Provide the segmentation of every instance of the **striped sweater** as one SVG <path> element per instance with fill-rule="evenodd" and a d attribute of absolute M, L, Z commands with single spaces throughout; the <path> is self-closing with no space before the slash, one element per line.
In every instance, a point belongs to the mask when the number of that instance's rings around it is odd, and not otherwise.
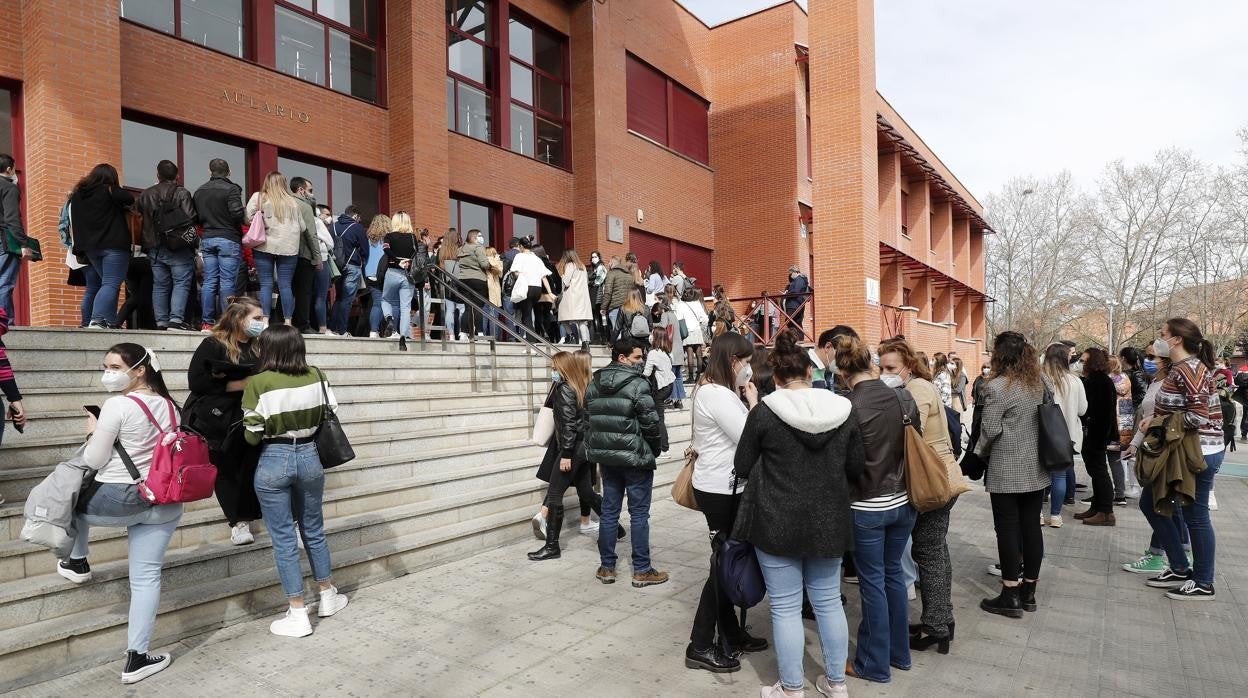
<path fill-rule="evenodd" d="M 249 378 L 243 397 L 245 437 L 249 444 L 257 445 L 265 438 L 283 437 L 306 438 L 315 434 L 325 414 L 323 393 L 318 371 L 312 369 L 301 375 L 289 375 L 272 371 L 265 371 Z M 330 407 L 338 407 L 333 392 L 326 380 L 324 389 L 327 393 Z"/>
<path fill-rule="evenodd" d="M 1154 417 L 1165 417 L 1176 412 L 1185 412 L 1184 421 L 1188 428 L 1198 430 L 1203 454 L 1220 453 L 1225 447 L 1222 426 L 1222 410 L 1213 379 L 1213 373 L 1194 355 L 1183 360 L 1174 362 L 1156 397 Z"/>
<path fill-rule="evenodd" d="M 13 371 L 7 355 L 7 351 L 3 341 L 0 341 L 0 390 L 10 403 L 22 400 L 22 395 L 18 389 Z M 9 319 L 5 310 L 0 307 L 0 337 L 8 331 Z"/>

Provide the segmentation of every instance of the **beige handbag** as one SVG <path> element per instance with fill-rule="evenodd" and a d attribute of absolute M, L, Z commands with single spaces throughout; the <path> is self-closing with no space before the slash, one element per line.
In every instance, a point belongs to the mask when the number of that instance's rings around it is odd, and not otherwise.
<path fill-rule="evenodd" d="M 671 493 L 673 501 L 682 506 L 695 511 L 699 510 L 694 493 L 692 481 L 694 470 L 698 456 L 697 452 L 691 445 L 685 449 L 685 461 L 672 486 Z M 691 421 L 695 412 L 693 399 L 691 401 Z"/>

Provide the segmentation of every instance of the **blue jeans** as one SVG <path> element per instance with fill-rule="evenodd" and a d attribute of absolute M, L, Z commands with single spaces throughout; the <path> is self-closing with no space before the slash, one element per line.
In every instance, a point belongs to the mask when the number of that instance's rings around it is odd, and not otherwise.
<path fill-rule="evenodd" d="M 91 300 L 90 322 L 97 323 L 117 324 L 117 317 L 119 290 L 125 279 L 129 264 L 131 253 L 130 249 L 96 249 L 87 252 L 87 257 L 91 266 L 100 279 L 99 285 L 93 294 L 89 283 L 87 293 Z"/>
<path fill-rule="evenodd" d="M 765 580 L 770 601 L 774 641 L 781 682 L 790 691 L 800 690 L 804 682 L 803 663 L 805 636 L 801 614 L 803 589 L 807 592 L 816 617 L 827 677 L 831 682 L 842 683 L 846 680 L 844 670 L 848 654 L 848 628 L 840 594 L 841 558 L 792 558 L 772 555 L 756 547 L 756 554 Z"/>
<path fill-rule="evenodd" d="M 191 249 L 172 251 L 158 247 L 145 251 L 151 263 L 153 279 L 153 307 L 158 327 L 183 322 L 188 298 L 192 288 L 195 269 L 195 252 Z"/>
<path fill-rule="evenodd" d="M 492 304 L 486 304 L 483 308 L 484 312 L 479 331 L 489 337 L 498 337 L 505 334 L 497 328 L 497 322 L 485 318 L 492 318 L 496 320 L 499 316 L 499 307 Z"/>
<path fill-rule="evenodd" d="M 905 670 L 911 667 L 908 624 L 908 601 L 901 560 L 916 517 L 915 509 L 907 504 L 891 510 L 874 512 L 853 510 L 855 544 L 854 557 L 860 582 L 859 586 L 862 605 L 862 616 L 857 635 L 857 652 L 854 662 L 854 669 L 858 676 L 870 681 L 887 682 L 891 679 L 890 665 Z"/>
<path fill-rule="evenodd" d="M 337 298 L 331 313 L 329 328 L 337 333 L 346 333 L 350 331 L 348 326 L 350 313 L 357 293 L 363 285 L 363 273 L 360 265 L 348 264 L 343 271 L 343 278 L 341 282 L 341 292 Z"/>
<path fill-rule="evenodd" d="M 1209 514 L 1208 501 L 1214 482 L 1214 477 L 1221 467 L 1225 451 L 1204 456 L 1206 468 L 1202 473 L 1195 475 L 1196 488 L 1194 502 L 1182 507 L 1182 521 L 1186 523 L 1191 540 L 1192 552 L 1195 559 L 1194 580 L 1201 585 L 1212 585 L 1215 572 L 1216 538 Z M 1178 520 L 1155 513 L 1152 507 L 1153 498 L 1150 486 L 1144 485 L 1140 498 L 1140 507 L 1156 534 L 1167 555 L 1171 569 L 1180 572 L 1189 569 L 1189 561 L 1181 540 Z"/>
<path fill-rule="evenodd" d="M 416 289 L 402 269 L 390 268 L 386 271 L 381 303 L 383 315 L 395 318 L 399 335 L 406 338 L 410 338 L 410 324 L 412 300 Z"/>
<path fill-rule="evenodd" d="M 901 563 L 903 575 L 903 582 L 906 587 L 913 585 L 918 581 L 918 571 L 912 554 L 913 538 L 909 537 L 906 541 L 901 559 Z"/>
<path fill-rule="evenodd" d="M 272 305 L 272 293 L 276 279 L 283 315 L 288 322 L 293 317 L 295 306 L 293 287 L 293 281 L 298 259 L 298 255 L 275 255 L 255 250 L 253 256 L 259 282 L 259 300 L 263 314 L 266 318 L 270 317 Z"/>
<path fill-rule="evenodd" d="M 263 444 L 254 479 L 254 484 L 266 527 L 270 534 L 278 573 L 284 592 L 288 598 L 302 597 L 304 587 L 294 524 L 297 519 L 314 578 L 319 583 L 331 578 L 330 555 L 324 530 L 322 503 L 324 472 L 314 443 L 294 445 L 274 442 Z"/>
<path fill-rule="evenodd" d="M 13 296 L 19 277 L 22 259 L 21 255 L 17 255 L 6 252 L 0 252 L 0 308 L 4 309 L 10 322 L 13 322 L 15 317 L 13 300 Z M 0 238 L 0 248 L 4 241 Z"/>
<path fill-rule="evenodd" d="M 447 338 L 453 338 L 462 333 L 469 334 L 462 325 L 466 319 L 465 314 L 466 304 L 457 302 L 452 299 L 443 299 L 443 314 L 444 320 L 443 324 L 449 334 Z"/>
<path fill-rule="evenodd" d="M 1073 466 L 1066 470 L 1066 493 L 1067 497 L 1074 498 L 1077 490 L 1077 476 Z"/>
<path fill-rule="evenodd" d="M 226 304 L 225 299 L 235 295 L 235 286 L 241 261 L 241 244 L 222 237 L 205 238 L 201 244 L 204 269 L 204 278 L 201 292 L 202 322 L 208 324 L 214 324 L 218 311 L 223 310 Z"/>
<path fill-rule="evenodd" d="M 85 284 L 85 291 L 81 303 L 81 326 L 85 327 L 90 323 L 92 314 L 94 299 L 101 286 L 101 279 L 95 268 L 88 264 L 82 270 L 84 274 Z"/>
<path fill-rule="evenodd" d="M 1060 471 L 1050 471 L 1051 482 L 1050 495 L 1050 512 L 1051 516 L 1060 516 L 1067 493 L 1068 489 L 1068 479 L 1073 476 L 1074 470 L 1073 466 Z"/>
<path fill-rule="evenodd" d="M 328 293 L 331 282 L 331 269 L 329 263 L 324 262 L 320 271 L 314 271 L 315 277 L 314 291 L 313 314 L 316 324 L 314 329 L 320 330 L 328 328 Z"/>
<path fill-rule="evenodd" d="M 163 562 L 168 545 L 181 517 L 183 508 L 181 504 L 152 506 L 140 498 L 134 485 L 103 484 L 88 503 L 86 513 L 75 513 L 76 534 L 71 557 L 84 560 L 89 554 L 88 538 L 90 526 L 127 527 L 130 597 L 128 624 L 128 649 L 141 653 L 148 651 L 160 600 Z"/>
<path fill-rule="evenodd" d="M 654 471 L 639 468 L 602 466 L 602 508 L 598 540 L 598 545 L 602 567 L 614 570 L 617 562 L 616 546 L 617 538 L 617 528 L 625 493 L 627 493 L 631 525 L 632 562 L 634 575 L 652 570 L 649 552 L 649 517 L 653 485 Z"/>
<path fill-rule="evenodd" d="M 675 401 L 684 401 L 687 397 L 684 383 L 683 372 L 684 366 L 679 360 L 673 363 L 673 370 L 675 377 L 675 383 L 673 384 L 672 399 Z M 589 341 L 589 337 L 583 337 L 582 341 Z M 679 358 L 683 359 L 683 356 Z"/>

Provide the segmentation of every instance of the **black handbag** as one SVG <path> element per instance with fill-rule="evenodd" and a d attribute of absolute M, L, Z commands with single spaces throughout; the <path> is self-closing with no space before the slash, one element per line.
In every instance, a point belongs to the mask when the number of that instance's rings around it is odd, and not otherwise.
<path fill-rule="evenodd" d="M 1074 445 L 1063 413 L 1060 406 L 1054 402 L 1052 390 L 1045 383 L 1043 400 L 1039 408 L 1039 416 L 1038 453 L 1041 464 L 1049 471 L 1061 471 L 1072 466 L 1074 458 Z"/>
<path fill-rule="evenodd" d="M 751 608 L 761 602 L 766 593 L 766 586 L 754 547 L 751 543 L 731 538 L 732 529 L 735 521 L 738 504 L 736 500 L 738 480 L 734 472 L 732 492 L 733 500 L 733 522 L 726 530 L 718 531 L 713 542 L 712 566 L 715 571 L 717 591 L 733 605 L 743 609 Z"/>
<path fill-rule="evenodd" d="M 355 453 L 333 408 L 329 405 L 326 384 L 323 374 L 320 369 L 316 368 L 323 394 L 323 416 L 319 427 L 314 437 L 322 467 L 327 470 L 355 459 Z"/>

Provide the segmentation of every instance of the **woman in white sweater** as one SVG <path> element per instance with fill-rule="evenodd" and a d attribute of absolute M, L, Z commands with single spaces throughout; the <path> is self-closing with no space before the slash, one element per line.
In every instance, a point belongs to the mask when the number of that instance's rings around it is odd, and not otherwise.
<path fill-rule="evenodd" d="M 1069 347 L 1060 343 L 1054 343 L 1046 349 L 1043 362 L 1043 372 L 1057 389 L 1053 399 L 1060 406 L 1076 450 L 1080 447 L 1082 440 L 1082 425 L 1079 418 L 1086 413 L 1088 406 L 1085 390 L 1082 381 L 1069 370 Z M 1050 511 L 1047 517 L 1042 511 L 1042 523 L 1057 528 L 1063 525 L 1061 513 L 1068 496 L 1074 498 L 1073 466 L 1061 471 L 1051 471 Z"/>
<path fill-rule="evenodd" d="M 703 346 L 707 343 L 706 329 L 709 321 L 700 292 L 694 288 L 686 288 L 680 301 L 674 304 L 678 320 L 684 320 L 688 331 L 688 336 L 683 339 L 685 370 L 690 381 L 698 378 L 697 372 L 701 364 Z"/>
<path fill-rule="evenodd" d="M 249 220 L 259 211 L 263 213 L 266 242 L 254 248 L 254 262 L 260 286 L 259 299 L 265 318 L 269 318 L 272 304 L 272 295 L 275 284 L 278 290 L 286 323 L 290 325 L 295 306 L 293 283 L 299 253 L 301 236 L 307 233 L 314 236 L 313 222 L 304 220 L 301 208 L 288 187 L 286 178 L 279 172 L 274 171 L 267 175 L 260 190 L 252 195 L 246 207 L 246 214 Z"/>

